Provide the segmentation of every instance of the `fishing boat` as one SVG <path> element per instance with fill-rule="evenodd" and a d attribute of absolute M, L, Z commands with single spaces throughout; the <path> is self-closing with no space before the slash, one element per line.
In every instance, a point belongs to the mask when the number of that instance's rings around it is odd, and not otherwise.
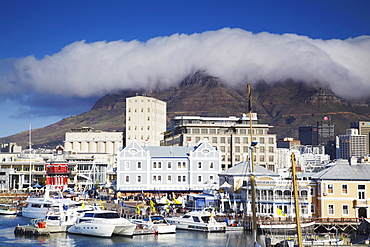
<path fill-rule="evenodd" d="M 117 212 L 108 210 L 103 210 L 100 208 L 94 207 L 93 211 L 84 212 L 83 216 L 79 217 L 74 225 L 68 228 L 68 233 L 87 235 L 102 237 L 110 237 L 114 234 L 128 236 L 133 236 L 136 225 L 132 223 L 128 220 L 124 218 L 121 218 Z"/>
<path fill-rule="evenodd" d="M 217 222 L 213 216 L 215 214 L 213 208 L 206 208 L 200 211 L 192 211 L 187 213 L 181 217 L 170 217 L 166 218 L 169 223 L 175 225 L 177 229 L 189 230 L 209 232 L 226 232 L 226 222 Z"/>
<path fill-rule="evenodd" d="M 14 205 L 8 204 L 0 204 L 0 215 L 14 215 L 18 214 L 18 211 Z"/>
<path fill-rule="evenodd" d="M 175 233 L 176 231 L 176 226 L 171 224 L 161 215 L 150 215 L 147 217 L 142 218 L 144 219 L 132 219 L 131 222 L 137 225 L 147 226 L 145 227 L 148 229 L 153 229 L 155 233 L 160 234 L 164 234 Z"/>

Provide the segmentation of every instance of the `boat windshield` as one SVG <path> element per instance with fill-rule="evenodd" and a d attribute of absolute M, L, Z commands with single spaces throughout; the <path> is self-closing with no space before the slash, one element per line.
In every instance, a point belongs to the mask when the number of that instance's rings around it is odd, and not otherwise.
<path fill-rule="evenodd" d="M 202 222 L 208 223 L 210 218 L 210 216 L 203 216 L 200 218 L 204 221 Z"/>
<path fill-rule="evenodd" d="M 106 218 L 110 219 L 115 218 L 120 218 L 119 214 L 117 213 L 111 212 L 113 213 L 95 213 L 94 218 Z"/>

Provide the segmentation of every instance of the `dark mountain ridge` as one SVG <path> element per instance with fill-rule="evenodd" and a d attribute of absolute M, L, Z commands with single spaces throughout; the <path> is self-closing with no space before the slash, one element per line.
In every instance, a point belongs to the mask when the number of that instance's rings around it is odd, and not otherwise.
<path fill-rule="evenodd" d="M 71 117 L 62 120 L 46 127 L 32 130 L 33 147 L 48 147 L 53 148 L 58 144 L 63 144 L 65 133 L 73 128 L 89 126 L 99 130 L 108 131 L 125 131 L 125 98 L 137 95 L 144 95 L 156 98 L 167 102 L 167 111 L 168 127 L 172 117 L 182 115 L 209 116 L 240 116 L 248 111 L 247 85 L 228 86 L 218 78 L 208 75 L 202 71 L 188 76 L 176 86 L 163 90 L 127 90 L 105 95 L 96 102 L 90 111 Z M 290 80 L 280 82 L 270 83 L 260 81 L 252 84 L 252 110 L 258 113 L 259 122 L 272 125 L 271 133 L 276 133 L 278 137 L 291 137 L 298 138 L 298 127 L 315 124 L 326 116 L 330 116 L 336 126 L 336 134 L 344 134 L 346 129 L 350 127 L 350 121 L 370 120 L 369 99 L 364 101 L 347 101 L 335 95 L 330 88 L 319 83 L 310 84 L 303 82 Z M 12 136 L 1 138 L 0 142 L 14 142 L 24 147 L 28 146 L 28 130 Z"/>

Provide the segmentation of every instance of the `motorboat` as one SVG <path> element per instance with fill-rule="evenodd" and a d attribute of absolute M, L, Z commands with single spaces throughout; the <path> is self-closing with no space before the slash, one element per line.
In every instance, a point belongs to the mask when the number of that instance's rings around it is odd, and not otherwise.
<path fill-rule="evenodd" d="M 45 218 L 50 212 L 57 213 L 71 209 L 72 211 L 81 212 L 89 209 L 88 206 L 85 206 L 83 201 L 76 202 L 68 198 L 64 198 L 59 190 L 51 190 L 47 188 L 43 196 L 41 197 L 29 196 L 26 200 L 26 206 L 22 208 L 22 216 L 29 218 Z"/>
<path fill-rule="evenodd" d="M 170 217 L 166 218 L 169 223 L 175 225 L 177 229 L 191 230 L 209 232 L 222 232 L 226 231 L 226 222 L 217 222 L 214 217 L 215 214 L 212 208 L 206 208 L 200 211 L 192 211 L 187 213 L 181 217 Z"/>
<path fill-rule="evenodd" d="M 84 211 L 83 216 L 77 218 L 76 224 L 75 224 L 68 228 L 68 233 L 80 234 L 87 235 L 103 237 L 110 237 L 114 234 L 119 235 L 129 236 L 133 236 L 136 225 L 132 223 L 128 220 L 120 217 L 116 211 L 104 210 L 95 206 L 94 210 L 85 212 Z"/>
<path fill-rule="evenodd" d="M 277 222 L 265 222 L 258 224 L 258 226 L 259 230 L 264 234 L 296 234 L 297 232 L 297 227 L 295 223 Z M 305 222 L 301 223 L 301 227 L 302 231 L 306 232 L 310 232 L 314 230 L 315 222 L 313 221 L 307 221 L 309 222 Z"/>
<path fill-rule="evenodd" d="M 175 233 L 176 231 L 176 225 L 173 225 L 168 222 L 162 215 L 150 215 L 141 219 L 132 219 L 131 222 L 137 225 L 141 225 L 144 226 L 149 229 L 153 229 L 155 233 L 160 234 L 164 234 Z"/>
<path fill-rule="evenodd" d="M 14 205 L 8 204 L 0 204 L 0 215 L 14 215 L 18 214 L 18 211 Z"/>

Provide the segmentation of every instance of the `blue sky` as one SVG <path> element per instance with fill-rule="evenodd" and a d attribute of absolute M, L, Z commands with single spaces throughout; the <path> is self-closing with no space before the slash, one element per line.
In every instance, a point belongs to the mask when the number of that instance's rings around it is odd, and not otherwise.
<path fill-rule="evenodd" d="M 82 0 L 78 1 L 0 0 L 0 88 L 0 111 L 1 115 L 0 138 L 28 130 L 30 122 L 33 128 L 43 127 L 67 117 L 88 111 L 97 99 L 112 90 L 132 88 L 136 85 L 146 86 L 155 84 L 170 85 L 191 71 L 204 68 L 226 80 L 237 82 L 256 79 L 279 80 L 286 76 L 301 79 L 331 81 L 342 81 L 332 85 L 339 95 L 345 96 L 346 87 L 340 88 L 348 82 L 355 83 L 359 89 L 370 87 L 367 69 L 357 65 L 370 61 L 364 53 L 369 50 L 370 20 L 370 0 L 298 1 L 220 1 L 216 0 L 178 1 L 108 1 Z M 242 72 L 232 66 L 234 61 L 263 70 L 260 74 Z M 258 61 L 263 54 L 267 57 L 269 53 L 277 58 L 276 64 L 261 67 L 268 59 Z M 285 54 L 289 54 L 285 74 L 276 68 Z M 305 71 L 313 62 L 321 64 L 318 78 L 310 78 L 309 74 L 318 69 L 314 66 Z M 237 51 L 228 51 L 236 47 L 250 56 L 250 60 L 246 61 L 239 57 Z M 230 55 L 231 59 L 215 64 L 216 59 Z M 293 64 L 295 59 L 301 60 L 301 56 L 307 57 L 298 67 Z M 106 68 L 100 73 L 94 74 L 97 68 Z M 148 71 L 146 76 L 141 74 L 143 70 Z M 286 71 L 293 71 L 290 76 Z"/>

